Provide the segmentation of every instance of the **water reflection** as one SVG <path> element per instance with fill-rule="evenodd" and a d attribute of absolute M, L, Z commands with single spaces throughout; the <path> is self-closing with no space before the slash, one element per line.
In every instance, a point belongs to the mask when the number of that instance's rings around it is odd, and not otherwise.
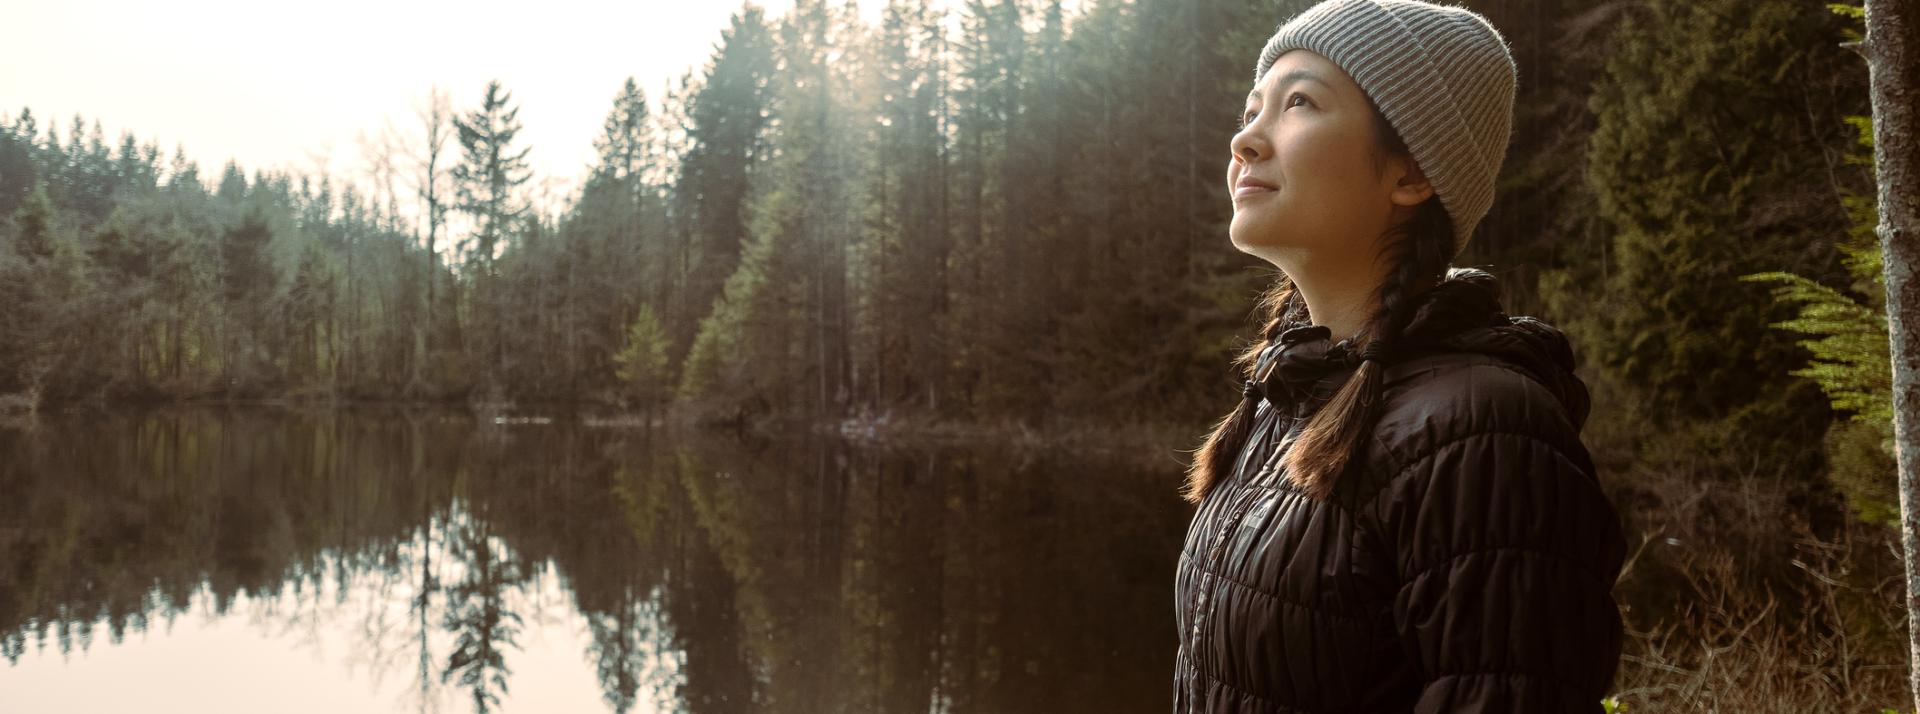
<path fill-rule="evenodd" d="M 36 694 L 26 671 L 57 666 L 84 674 L 109 651 L 137 661 L 184 637 L 165 624 L 189 613 L 213 626 L 242 618 L 338 645 L 318 666 L 371 673 L 376 684 L 347 680 L 362 698 L 326 709 L 487 711 L 544 708 L 544 693 L 594 681 L 607 711 L 762 712 L 899 711 L 1154 711 L 1165 705 L 1172 652 L 1171 571 L 1187 512 L 1173 495 L 1177 464 L 1145 468 L 1087 454 L 1019 454 L 1000 449 L 859 449 L 820 439 L 764 441 L 553 424 L 481 425 L 459 415 L 364 409 L 321 413 L 206 409 L 99 418 L 44 417 L 34 429 L 0 427 L 0 592 L 0 710 L 106 711 L 82 690 Z M 246 700 L 165 681 L 131 681 L 115 687 L 145 691 L 141 702 L 284 709 L 308 705 L 298 698 Z M 237 645 L 267 663 L 293 643 L 257 637 Z M 571 659 L 546 654 L 558 644 L 574 648 Z"/>

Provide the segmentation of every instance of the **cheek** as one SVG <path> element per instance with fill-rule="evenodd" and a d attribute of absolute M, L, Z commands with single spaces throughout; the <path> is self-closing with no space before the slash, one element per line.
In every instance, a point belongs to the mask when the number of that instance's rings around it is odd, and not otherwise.
<path fill-rule="evenodd" d="M 1349 189 L 1353 176 L 1352 165 L 1356 156 L 1347 139 L 1332 131 L 1309 129 L 1292 134 L 1280 148 L 1282 160 L 1279 167 L 1287 189 L 1298 189 L 1304 193 L 1327 194 L 1342 192 Z"/>
<path fill-rule="evenodd" d="M 1292 194 L 1288 203 L 1316 213 L 1327 229 L 1346 233 L 1369 221 L 1368 212 L 1379 205 L 1381 188 L 1368 153 L 1367 136 L 1357 136 L 1336 126 L 1326 126 L 1323 131 L 1304 131 L 1288 140 L 1280 167 L 1283 191 Z"/>
<path fill-rule="evenodd" d="M 1303 248 L 1343 242 L 1346 237 L 1364 229 L 1362 218 L 1375 187 L 1363 137 L 1356 137 L 1337 124 L 1303 125 L 1274 138 L 1275 161 L 1268 169 L 1281 192 L 1259 206 L 1266 210 L 1237 212 L 1235 222 L 1241 238 L 1257 242 L 1274 241 Z"/>

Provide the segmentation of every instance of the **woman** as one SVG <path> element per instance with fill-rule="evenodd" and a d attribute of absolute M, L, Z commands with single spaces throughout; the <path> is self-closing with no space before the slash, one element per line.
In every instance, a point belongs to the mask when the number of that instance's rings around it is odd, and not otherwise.
<path fill-rule="evenodd" d="M 1623 634 L 1611 591 L 1625 555 L 1620 527 L 1578 434 L 1588 412 L 1588 392 L 1573 372 L 1572 348 L 1560 331 L 1533 318 L 1504 315 L 1498 283 L 1484 271 L 1448 267 L 1490 205 L 1509 137 L 1516 70 L 1499 32 L 1472 11 L 1408 0 L 1328 0 L 1280 27 L 1261 54 L 1226 174 L 1234 208 L 1230 238 L 1239 249 L 1272 262 L 1284 274 L 1262 303 L 1268 317 L 1259 341 L 1235 362 L 1247 375 L 1242 401 L 1195 453 L 1185 496 L 1199 504 L 1177 566 L 1176 712 L 1599 712 L 1615 671 Z"/>

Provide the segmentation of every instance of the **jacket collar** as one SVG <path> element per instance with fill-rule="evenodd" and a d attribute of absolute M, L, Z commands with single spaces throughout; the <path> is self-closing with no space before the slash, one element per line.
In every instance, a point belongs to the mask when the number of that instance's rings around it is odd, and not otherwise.
<path fill-rule="evenodd" d="M 1570 343 L 1561 331 L 1533 317 L 1506 315 L 1501 305 L 1501 288 L 1495 276 L 1477 268 L 1455 268 L 1437 285 L 1413 297 L 1415 310 L 1392 353 L 1383 360 L 1389 365 L 1427 354 L 1454 352 L 1486 354 L 1511 363 L 1550 390 L 1566 409 L 1576 428 L 1583 423 L 1589 410 L 1588 392 L 1583 382 L 1573 374 L 1574 360 Z M 1332 341 L 1330 328 L 1323 325 L 1301 324 L 1284 329 L 1256 364 L 1256 387 L 1267 400 L 1279 407 L 1329 399 L 1361 361 L 1351 338 Z"/>

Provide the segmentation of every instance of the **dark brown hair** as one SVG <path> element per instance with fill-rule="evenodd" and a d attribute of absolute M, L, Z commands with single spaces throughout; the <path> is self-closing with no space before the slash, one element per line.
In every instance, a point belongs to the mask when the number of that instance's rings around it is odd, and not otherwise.
<path fill-rule="evenodd" d="M 1436 195 L 1419 205 L 1412 216 L 1383 234 L 1380 257 L 1395 266 L 1374 292 L 1375 311 L 1364 330 L 1365 345 L 1352 345 L 1364 359 L 1337 392 L 1311 416 L 1286 455 L 1284 465 L 1290 482 L 1314 498 L 1326 498 L 1376 419 L 1385 359 L 1389 358 L 1412 313 L 1412 291 L 1432 286 L 1446 270 L 1458 244 L 1450 218 Z M 1250 390 L 1229 415 L 1220 421 L 1198 450 L 1189 468 L 1183 498 L 1196 503 L 1230 471 L 1251 430 L 1257 396 Z M 1286 329 L 1312 320 L 1289 277 L 1282 273 L 1258 303 L 1266 318 L 1259 339 L 1232 361 L 1236 370 L 1250 380 L 1258 357 Z M 1376 173 L 1384 167 L 1383 157 L 1410 155 L 1405 143 L 1377 107 L 1372 108 L 1377 141 L 1373 155 Z"/>

